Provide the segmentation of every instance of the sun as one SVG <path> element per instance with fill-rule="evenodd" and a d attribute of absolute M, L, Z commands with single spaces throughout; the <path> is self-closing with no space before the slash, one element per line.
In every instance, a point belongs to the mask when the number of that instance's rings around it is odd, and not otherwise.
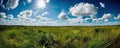
<path fill-rule="evenodd" d="M 48 1 L 50 0 L 37 0 L 36 3 L 35 3 L 37 8 L 42 8 L 42 9 L 46 7 L 46 3 L 50 2 Z"/>

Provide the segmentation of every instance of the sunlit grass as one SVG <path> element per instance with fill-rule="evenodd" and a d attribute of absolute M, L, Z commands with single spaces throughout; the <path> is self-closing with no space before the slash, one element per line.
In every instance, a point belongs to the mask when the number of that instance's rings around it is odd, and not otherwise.
<path fill-rule="evenodd" d="M 96 26 L 90 27 L 91 26 L 86 27 L 88 26 L 83 27 L 83 26 L 67 27 L 39 27 L 35 26 L 37 27 L 32 26 L 34 27 L 26 26 L 1 26 L 0 29 L 3 29 L 1 30 L 0 31 L 0 48 L 120 48 L 120 27 L 118 26 L 98 26 L 94 27 Z"/>

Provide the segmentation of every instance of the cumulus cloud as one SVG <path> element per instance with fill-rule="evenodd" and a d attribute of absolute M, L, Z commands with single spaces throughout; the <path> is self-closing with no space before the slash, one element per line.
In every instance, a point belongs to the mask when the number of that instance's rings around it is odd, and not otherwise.
<path fill-rule="evenodd" d="M 53 20 L 45 16 L 38 15 L 38 17 L 37 15 L 38 20 L 43 21 L 48 21 Z"/>
<path fill-rule="evenodd" d="M 116 20 L 120 20 L 120 14 L 116 17 L 113 18 Z"/>
<path fill-rule="evenodd" d="M 93 4 L 85 3 L 80 3 L 75 5 L 69 9 L 70 13 L 74 16 L 89 16 L 94 17 L 95 14 L 96 16 L 97 12 L 97 6 L 96 8 Z"/>
<path fill-rule="evenodd" d="M 5 19 L 3 18 L 7 18 L 6 14 L 4 12 L 0 12 L 0 18 Z"/>
<path fill-rule="evenodd" d="M 6 15 L 6 13 L 1 12 L 0 15 L 0 20 L 12 19 L 15 19 L 13 15 L 11 14 Z"/>
<path fill-rule="evenodd" d="M 75 18 L 68 18 L 67 22 L 71 24 L 72 23 L 84 23 L 85 22 L 84 19 L 80 18 L 82 17 L 79 17 Z"/>
<path fill-rule="evenodd" d="M 101 2 L 99 3 L 101 7 L 105 8 L 105 4 Z"/>
<path fill-rule="evenodd" d="M 8 0 L 6 4 L 6 5 L 3 6 L 3 8 L 10 9 L 15 9 L 19 4 L 19 0 Z"/>
<path fill-rule="evenodd" d="M 112 20 L 112 14 L 105 14 L 100 18 L 95 18 L 94 17 L 93 22 L 108 22 L 111 18 Z"/>
<path fill-rule="evenodd" d="M 37 17 L 37 19 L 42 21 L 45 20 L 43 21 L 48 21 L 53 20 L 44 15 L 50 14 L 47 12 L 45 12 L 40 15 L 35 16 Z"/>
<path fill-rule="evenodd" d="M 38 22 L 36 22 L 36 19 L 32 18 L 31 19 L 32 14 L 32 10 L 25 10 L 21 12 L 20 12 L 18 16 L 18 18 L 13 18 L 15 17 L 11 14 L 8 14 L 6 18 L 5 15 L 6 17 L 5 13 L 0 13 L 0 18 L 1 16 L 0 21 L 0 25 L 36 25 L 37 24 L 38 26 Z M 1 18 L 2 18 L 2 19 L 1 20 Z M 7 19 L 4 19 L 5 18 Z"/>
<path fill-rule="evenodd" d="M 68 18 L 67 14 L 63 11 L 61 11 L 61 12 L 58 16 L 59 19 L 68 19 Z"/>
<path fill-rule="evenodd" d="M 36 0 L 36 4 L 35 4 L 37 8 L 42 8 L 42 9 L 46 7 L 46 4 L 51 0 Z"/>
<path fill-rule="evenodd" d="M 104 14 L 102 18 L 105 19 L 111 19 L 112 18 L 112 14 Z"/>
<path fill-rule="evenodd" d="M 18 16 L 18 18 L 24 19 L 28 19 L 31 15 L 32 17 L 32 10 L 23 10 L 25 11 L 20 12 Z"/>
<path fill-rule="evenodd" d="M 91 21 L 94 22 L 104 22 L 104 19 L 102 18 L 95 18 Z"/>
<path fill-rule="evenodd" d="M 8 17 L 8 19 L 14 19 L 14 16 L 11 14 L 9 14 Z"/>
<path fill-rule="evenodd" d="M 97 6 L 96 8 L 93 4 L 87 3 L 81 3 L 77 4 L 70 8 L 69 11 L 73 16 L 77 16 L 77 18 L 69 19 L 68 22 L 77 23 L 84 23 L 89 21 L 93 19 L 94 19 L 94 18 L 97 13 Z M 83 16 L 90 16 L 90 18 L 87 18 L 83 19 Z"/>

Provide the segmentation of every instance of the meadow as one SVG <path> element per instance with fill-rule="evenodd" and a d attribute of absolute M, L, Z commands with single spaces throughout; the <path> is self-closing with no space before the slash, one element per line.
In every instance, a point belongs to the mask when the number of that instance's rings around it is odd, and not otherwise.
<path fill-rule="evenodd" d="M 120 48 L 120 26 L 53 26 L 55 27 L 51 26 L 0 26 L 0 48 Z"/>

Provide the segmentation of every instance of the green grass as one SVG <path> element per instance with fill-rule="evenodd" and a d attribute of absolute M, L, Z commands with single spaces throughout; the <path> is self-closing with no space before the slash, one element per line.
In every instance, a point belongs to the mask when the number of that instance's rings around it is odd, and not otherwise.
<path fill-rule="evenodd" d="M 49 27 L 41 26 L 43 27 L 33 26 L 0 26 L 0 48 L 120 48 L 120 26 L 74 26 L 58 27 Z"/>

